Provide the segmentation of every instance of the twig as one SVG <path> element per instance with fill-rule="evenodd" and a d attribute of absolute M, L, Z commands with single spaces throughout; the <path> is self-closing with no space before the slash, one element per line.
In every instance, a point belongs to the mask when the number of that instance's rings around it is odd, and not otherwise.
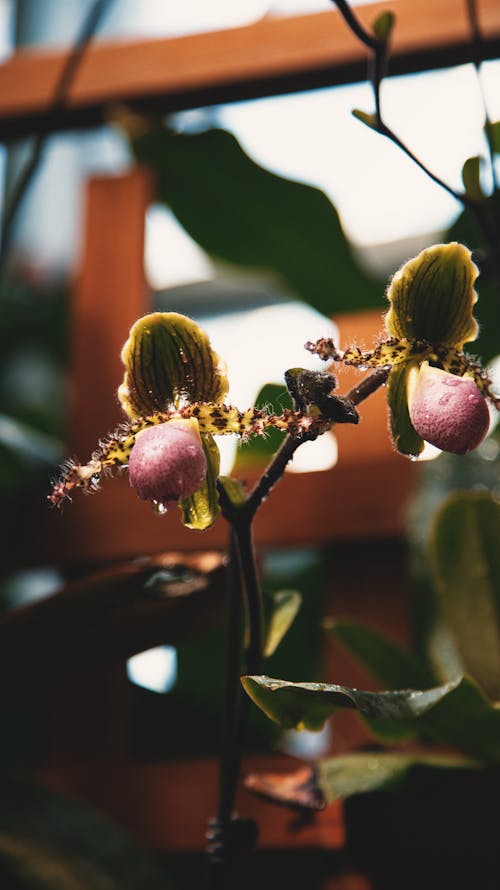
<path fill-rule="evenodd" d="M 494 264 L 500 277 L 500 233 L 484 202 L 476 200 L 465 192 L 457 191 L 428 168 L 409 148 L 385 122 L 382 113 L 380 99 L 380 89 L 388 59 L 388 41 L 380 41 L 366 30 L 345 0 L 332 0 L 352 31 L 372 52 L 372 59 L 369 68 L 369 78 L 374 95 L 376 123 L 374 129 L 393 143 L 437 185 L 441 187 L 473 215 L 482 231 L 489 246 Z M 480 59 L 480 35 L 475 6 L 475 0 L 467 0 L 473 35 L 473 42 L 478 64 Z M 492 152 L 491 134 L 488 141 Z"/>
<path fill-rule="evenodd" d="M 491 173 L 494 191 L 498 189 L 498 182 L 496 174 L 493 141 L 493 132 L 492 123 L 489 115 L 481 79 L 481 69 L 482 55 L 481 51 L 482 43 L 482 36 L 479 23 L 476 0 L 466 0 L 466 5 L 471 33 L 471 43 L 472 59 L 476 72 L 483 106 L 485 121 L 484 126 L 488 148 Z"/>
<path fill-rule="evenodd" d="M 103 17 L 113 0 L 96 0 L 85 19 L 79 34 L 64 66 L 56 85 L 50 105 L 50 110 L 55 112 L 64 107 L 70 89 L 88 47 L 96 32 Z M 5 210 L 2 225 L 0 239 L 0 273 L 4 266 L 10 246 L 13 224 L 24 197 L 33 181 L 40 164 L 47 139 L 46 135 L 38 134 L 35 139 L 31 155 L 16 182 Z"/>

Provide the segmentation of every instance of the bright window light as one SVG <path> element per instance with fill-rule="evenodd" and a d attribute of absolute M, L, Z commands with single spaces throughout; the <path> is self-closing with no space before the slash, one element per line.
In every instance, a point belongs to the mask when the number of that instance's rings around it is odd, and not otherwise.
<path fill-rule="evenodd" d="M 145 260 L 145 271 L 149 284 L 153 289 L 160 290 L 181 285 L 210 280 L 214 277 L 214 267 L 208 256 L 180 225 L 170 211 L 159 205 L 153 205 L 148 211 L 146 217 Z"/>
<path fill-rule="evenodd" d="M 160 693 L 167 693 L 174 688 L 177 678 L 177 653 L 175 648 L 166 645 L 147 650 L 136 655 L 129 659 L 127 663 L 127 675 L 132 683 L 148 690 Z"/>
<path fill-rule="evenodd" d="M 289 463 L 285 472 L 294 473 L 304 473 L 316 471 L 324 471 L 332 469 L 337 464 L 338 454 L 337 440 L 331 432 L 326 432 L 315 441 L 305 442 L 300 447 L 295 453 L 293 459 Z"/>

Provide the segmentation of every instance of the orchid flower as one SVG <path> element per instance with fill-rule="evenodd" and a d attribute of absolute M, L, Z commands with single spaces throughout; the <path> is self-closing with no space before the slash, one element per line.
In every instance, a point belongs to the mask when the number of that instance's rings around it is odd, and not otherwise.
<path fill-rule="evenodd" d="M 214 435 L 234 434 L 243 439 L 256 435 L 265 435 L 267 429 L 273 427 L 299 438 L 314 438 L 338 422 L 357 422 L 358 416 L 353 404 L 342 397 L 330 394 L 336 379 L 329 373 L 290 369 L 285 376 L 299 410 L 287 410 L 277 416 L 254 407 L 242 412 L 224 402 L 229 386 L 223 363 L 211 346 L 207 335 L 194 321 L 180 314 L 156 312 L 141 318 L 134 325 L 120 355 L 126 371 L 117 395 L 128 421 L 101 441 L 87 465 L 68 460 L 48 499 L 58 507 L 77 488 L 89 493 L 98 490 L 103 475 L 117 468 L 128 468 L 130 482 L 139 497 L 151 501 L 157 512 L 164 513 L 168 507 L 181 503 L 184 524 L 191 528 L 204 529 L 213 523 L 219 511 L 216 483 L 219 472 L 219 452 Z"/>
<path fill-rule="evenodd" d="M 398 452 L 415 458 L 423 451 L 425 440 L 444 451 L 463 454 L 477 447 L 488 432 L 490 419 L 487 399 L 498 409 L 500 400 L 491 390 L 491 381 L 479 362 L 463 351 L 464 344 L 477 339 L 478 325 L 472 313 L 477 297 L 474 285 L 479 273 L 469 250 L 461 244 L 454 242 L 430 247 L 408 262 L 393 276 L 387 292 L 390 307 L 385 317 L 385 325 L 388 337 L 379 341 L 372 351 L 364 352 L 355 345 L 341 352 L 329 338 L 306 344 L 306 349 L 324 358 L 361 368 L 388 368 L 387 391 L 392 437 Z"/>

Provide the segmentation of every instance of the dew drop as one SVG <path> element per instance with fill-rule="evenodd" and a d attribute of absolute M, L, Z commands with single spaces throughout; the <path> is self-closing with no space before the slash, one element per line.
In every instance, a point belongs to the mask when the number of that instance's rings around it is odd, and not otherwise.
<path fill-rule="evenodd" d="M 161 515 L 165 514 L 167 511 L 167 505 L 161 502 L 157 501 L 152 501 L 153 507 L 153 511 L 158 514 Z"/>

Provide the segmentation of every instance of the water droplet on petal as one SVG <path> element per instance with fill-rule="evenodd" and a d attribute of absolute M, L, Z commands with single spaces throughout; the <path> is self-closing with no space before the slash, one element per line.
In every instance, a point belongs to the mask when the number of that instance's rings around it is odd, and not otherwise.
<path fill-rule="evenodd" d="M 154 512 L 160 515 L 162 515 L 166 513 L 168 508 L 166 504 L 162 502 L 157 501 L 153 501 L 152 503 Z"/>

